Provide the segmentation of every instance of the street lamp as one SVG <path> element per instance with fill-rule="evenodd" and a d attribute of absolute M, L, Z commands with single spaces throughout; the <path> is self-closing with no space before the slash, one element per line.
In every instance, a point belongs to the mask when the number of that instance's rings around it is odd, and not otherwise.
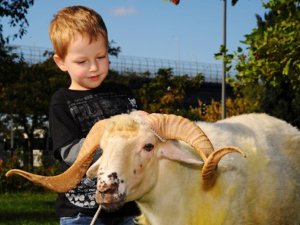
<path fill-rule="evenodd" d="M 226 118 L 226 34 L 227 8 L 227 0 L 223 0 L 224 3 L 223 8 L 223 58 L 222 77 L 222 91 L 221 95 L 222 111 L 222 119 Z"/>
<path fill-rule="evenodd" d="M 221 98 L 222 116 L 221 114 L 223 120 L 224 119 L 226 118 L 226 35 L 227 13 L 227 0 L 223 0 L 223 41 L 223 58 L 222 77 Z M 168 0 L 170 1 L 176 5 L 178 5 L 180 1 L 181 0 Z M 232 5 L 235 5 L 238 0 L 232 0 Z"/>

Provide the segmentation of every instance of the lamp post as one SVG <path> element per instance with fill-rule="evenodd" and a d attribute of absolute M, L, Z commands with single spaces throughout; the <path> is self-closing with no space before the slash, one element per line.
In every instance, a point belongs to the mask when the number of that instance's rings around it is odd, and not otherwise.
<path fill-rule="evenodd" d="M 223 0 L 224 5 L 223 6 L 223 49 L 223 58 L 222 77 L 222 91 L 221 95 L 222 111 L 222 119 L 226 118 L 226 58 L 226 35 L 227 13 L 227 0 Z"/>
<path fill-rule="evenodd" d="M 222 77 L 221 98 L 221 102 L 222 112 L 221 114 L 223 120 L 224 119 L 226 118 L 226 36 L 227 30 L 226 32 L 227 16 L 227 0 L 223 0 L 223 41 L 223 58 Z M 168 0 L 170 1 L 176 5 L 180 4 L 180 0 Z M 232 0 L 232 5 L 235 5 L 238 0 Z"/>
<path fill-rule="evenodd" d="M 10 130 L 10 149 L 13 150 L 14 146 L 14 134 L 13 127 L 14 125 L 13 120 L 12 118 L 9 122 Z"/>

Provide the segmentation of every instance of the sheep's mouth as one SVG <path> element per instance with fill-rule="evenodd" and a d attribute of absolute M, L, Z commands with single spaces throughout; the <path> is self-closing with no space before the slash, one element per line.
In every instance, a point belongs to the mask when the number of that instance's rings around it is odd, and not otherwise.
<path fill-rule="evenodd" d="M 102 207 L 107 211 L 115 211 L 121 208 L 125 203 L 125 194 L 115 193 L 114 194 L 110 193 L 111 194 L 98 192 L 96 194 L 96 200 L 98 204 L 101 204 L 101 208 Z"/>
<path fill-rule="evenodd" d="M 105 210 L 109 212 L 111 212 L 115 211 L 119 209 L 123 206 L 125 202 L 124 201 L 120 201 L 118 202 L 102 203 L 101 204 L 101 205 L 104 209 Z"/>

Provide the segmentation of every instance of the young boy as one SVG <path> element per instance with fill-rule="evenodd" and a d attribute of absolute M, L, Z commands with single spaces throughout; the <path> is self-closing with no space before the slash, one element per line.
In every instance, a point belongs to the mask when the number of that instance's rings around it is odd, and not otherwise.
<path fill-rule="evenodd" d="M 109 68 L 108 51 L 108 40 L 106 27 L 100 15 L 93 10 L 82 6 L 74 6 L 61 9 L 54 17 L 49 28 L 49 32 L 55 53 L 53 57 L 55 62 L 60 69 L 68 73 L 70 77 L 70 84 L 69 88 L 60 88 L 52 97 L 49 112 L 50 134 L 54 151 L 55 157 L 60 160 L 63 170 L 66 170 L 75 160 L 86 135 L 96 121 L 121 113 L 128 113 L 136 108 L 135 99 L 130 95 L 130 91 L 122 86 L 103 83 L 108 73 Z M 67 193 L 59 194 L 56 203 L 56 211 L 59 217 L 61 225 L 74 224 L 89 225 L 98 207 L 95 200 L 96 180 L 92 180 L 87 178 L 83 178 L 80 184 L 75 188 Z M 116 212 L 106 212 L 102 210 L 97 220 L 96 224 L 103 225 L 134 225 L 133 218 L 140 213 L 135 203 L 131 202 Z M 98 150 L 98 157 L 102 154 Z"/>

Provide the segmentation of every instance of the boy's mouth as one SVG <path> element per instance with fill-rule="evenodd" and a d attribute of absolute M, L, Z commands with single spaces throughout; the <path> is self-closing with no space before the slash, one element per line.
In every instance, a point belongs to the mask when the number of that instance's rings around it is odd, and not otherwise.
<path fill-rule="evenodd" d="M 98 75 L 94 76 L 91 76 L 87 78 L 90 80 L 95 81 L 99 80 L 100 76 Z"/>

